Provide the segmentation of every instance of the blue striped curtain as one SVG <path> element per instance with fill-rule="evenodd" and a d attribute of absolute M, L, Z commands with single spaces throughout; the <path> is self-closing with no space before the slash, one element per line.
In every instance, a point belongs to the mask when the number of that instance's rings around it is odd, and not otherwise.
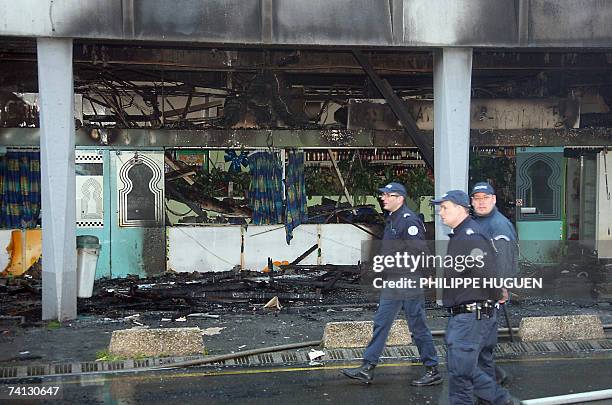
<path fill-rule="evenodd" d="M 5 156 L 0 156 L 0 228 L 32 228 L 36 227 L 40 213 L 41 202 L 40 185 L 40 152 L 7 152 Z"/>
<path fill-rule="evenodd" d="M 304 153 L 301 151 L 289 150 L 288 155 L 288 163 L 286 175 L 286 213 L 285 217 L 286 239 L 287 244 L 289 244 L 293 236 L 291 231 L 307 219 L 307 198 L 305 185 L 304 168 Z"/>
<path fill-rule="evenodd" d="M 250 185 L 249 200 L 253 212 L 252 217 L 252 223 L 256 225 L 269 224 L 278 224 L 283 222 L 283 203 L 282 196 L 283 192 L 282 177 L 282 171 L 280 158 L 278 152 L 257 152 L 249 156 L 249 162 L 250 172 L 252 177 Z"/>

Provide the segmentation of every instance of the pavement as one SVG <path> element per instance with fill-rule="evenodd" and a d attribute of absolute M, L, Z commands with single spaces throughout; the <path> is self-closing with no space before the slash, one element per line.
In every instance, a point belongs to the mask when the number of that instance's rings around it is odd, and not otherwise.
<path fill-rule="evenodd" d="M 359 350 L 337 350 L 309 365 L 307 359 L 308 348 L 205 366 L 168 370 L 152 370 L 148 367 L 181 359 L 154 359 L 141 361 L 141 370 L 132 372 L 129 360 L 118 365 L 94 362 L 108 347 L 112 331 L 134 327 L 198 327 L 213 334 L 204 337 L 208 355 L 232 353 L 259 348 L 321 339 L 326 322 L 372 319 L 377 304 L 286 305 L 279 311 L 268 311 L 259 306 L 237 309 L 220 305 L 203 316 L 181 311 L 126 311 L 112 318 L 101 315 L 82 315 L 76 320 L 64 323 L 31 323 L 23 325 L 5 325 L 0 328 L 0 401 L 15 398 L 6 396 L 10 386 L 58 386 L 58 396 L 41 398 L 54 403 L 148 403 L 162 399 L 167 403 L 249 403 L 262 404 L 291 403 L 301 404 L 349 401 L 356 404 L 382 403 L 400 401 L 415 404 L 446 404 L 447 385 L 417 389 L 407 383 L 424 371 L 416 362 L 414 349 L 391 348 L 384 353 L 383 361 L 376 371 L 375 383 L 368 387 L 339 375 L 339 368 L 359 364 Z M 563 342 L 540 345 L 511 344 L 502 336 L 498 360 L 513 376 L 511 392 L 523 399 L 612 388 L 612 341 L 608 332 L 607 339 L 597 342 Z M 523 316 L 593 314 L 599 316 L 604 324 L 612 324 L 612 312 L 609 305 L 547 299 L 537 299 L 507 306 L 514 328 Z M 449 318 L 444 310 L 429 303 L 427 311 L 430 328 L 435 331 L 443 331 Z M 442 336 L 434 337 L 443 358 Z M 12 370 L 18 370 L 20 378 L 7 378 Z M 65 375 L 59 375 L 68 363 L 73 363 Z M 36 373 L 37 369 L 53 371 Z"/>
<path fill-rule="evenodd" d="M 321 339 L 326 322 L 371 320 L 376 308 L 375 304 L 347 305 L 287 306 L 279 311 L 264 310 L 260 307 L 249 310 L 227 311 L 221 304 L 216 311 L 211 311 L 204 317 L 193 317 L 187 312 L 160 311 L 143 313 L 128 311 L 118 317 L 110 318 L 100 315 L 86 315 L 62 324 L 44 323 L 33 325 L 1 327 L 0 344 L 3 349 L 0 353 L 0 366 L 59 363 L 64 362 L 95 361 L 108 347 L 112 331 L 135 327 L 197 327 L 214 334 L 203 337 L 208 355 L 223 354 L 259 348 Z M 508 305 L 512 326 L 516 328 L 523 316 L 590 314 L 598 315 L 604 324 L 612 324 L 612 312 L 609 306 L 548 300 Z M 429 325 L 432 330 L 445 330 L 448 316 L 442 308 L 429 305 L 427 312 Z M 437 344 L 442 344 L 441 338 L 436 338 Z"/>
<path fill-rule="evenodd" d="M 385 403 L 434 404 L 446 405 L 448 392 L 447 380 L 441 385 L 430 387 L 416 388 L 409 385 L 409 381 L 421 375 L 423 367 L 405 362 L 393 362 L 377 367 L 374 384 L 366 385 L 348 379 L 339 373 L 339 369 L 345 365 L 333 364 L 316 367 L 293 367 L 218 369 L 198 369 L 157 371 L 122 374 L 65 376 L 10 384 L 26 387 L 32 383 L 50 387 L 57 387 L 57 395 L 44 397 L 49 403 L 128 404 L 163 402 L 167 404 L 188 404 L 195 403 L 218 404 L 302 404 L 325 403 L 376 404 Z M 612 354 L 603 355 L 577 356 L 545 358 L 529 358 L 497 361 L 514 377 L 508 389 L 520 399 L 528 399 L 607 389 L 611 388 Z M 9 384 L 0 384 L 0 398 L 15 399 L 8 396 Z M 600 405 L 611 402 L 600 401 L 588 405 Z M 442 371 L 446 376 L 446 368 L 442 366 Z"/>

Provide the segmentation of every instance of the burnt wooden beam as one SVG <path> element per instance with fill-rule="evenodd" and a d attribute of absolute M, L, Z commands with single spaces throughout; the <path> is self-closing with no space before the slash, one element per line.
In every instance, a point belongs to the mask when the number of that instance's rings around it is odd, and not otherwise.
<path fill-rule="evenodd" d="M 427 138 L 417 126 L 416 122 L 400 98 L 395 93 L 387 81 L 381 78 L 375 71 L 370 62 L 360 50 L 352 50 L 354 56 L 377 88 L 387 101 L 393 112 L 401 122 L 405 132 L 419 150 L 427 166 L 433 170 L 434 166 L 433 145 L 431 138 Z"/>
<path fill-rule="evenodd" d="M 194 175 L 196 174 L 196 170 L 192 167 L 190 166 L 185 168 L 173 171 L 165 174 L 165 180 L 167 181 L 171 181 L 176 179 Z"/>
<path fill-rule="evenodd" d="M 308 249 L 289 264 L 291 265 L 295 265 L 299 264 L 302 260 L 308 256 L 318 248 L 318 244 L 314 244 Z M 281 268 L 283 267 L 282 265 Z"/>
<path fill-rule="evenodd" d="M 173 117 L 180 115 L 184 119 L 187 113 L 190 113 L 212 108 L 217 107 L 223 106 L 224 103 L 223 100 L 217 100 L 205 103 L 193 105 L 190 105 L 190 99 L 188 99 L 188 103 L 186 105 L 183 109 L 172 109 L 167 111 L 163 114 L 165 118 Z"/>
<path fill-rule="evenodd" d="M 270 299 L 276 297 L 279 299 L 294 300 L 318 300 L 322 298 L 320 293 L 302 293 L 280 292 L 269 292 L 247 291 L 241 292 L 211 292 L 193 293 L 189 295 L 194 298 L 213 299 L 236 299 L 240 300 L 247 299 L 257 299 L 261 300 L 266 299 Z"/>
<path fill-rule="evenodd" d="M 335 269 L 327 273 L 334 273 L 330 280 L 326 282 L 324 286 L 323 287 L 323 291 L 326 291 L 332 289 L 337 282 L 341 279 L 343 275 L 343 271 Z"/>
<path fill-rule="evenodd" d="M 152 114 L 84 114 L 83 119 L 89 122 L 115 122 L 124 119 L 131 122 L 149 122 L 158 119 L 158 115 Z M 162 114 L 164 118 L 170 118 L 178 116 L 181 116 L 181 120 L 185 118 L 186 114 L 217 107 L 223 106 L 223 100 L 217 100 L 209 102 L 190 106 L 191 105 L 186 105 L 186 107 L 181 109 L 168 109 Z M 107 106 L 107 103 L 86 97 L 85 98 L 103 106 Z"/>
<path fill-rule="evenodd" d="M 264 50 L 242 49 L 220 50 L 216 48 L 203 49 L 199 48 L 168 48 L 151 44 L 146 47 L 128 47 L 108 43 L 104 45 L 105 62 L 110 65 L 134 65 L 143 68 L 164 66 L 170 68 L 185 70 L 225 71 L 233 69 L 245 71 L 257 71 L 266 62 L 269 69 L 305 72 L 352 74 L 360 67 L 354 61 L 350 53 L 342 50 L 331 52 L 323 52 L 315 50 L 283 50 L 269 51 L 269 60 L 265 59 Z M 509 50 L 474 50 L 473 70 L 505 70 L 520 71 L 531 70 L 535 71 L 550 70 L 581 70 L 610 69 L 612 64 L 606 50 L 591 50 L 587 52 L 560 52 L 556 51 L 538 52 L 529 49 L 521 51 Z M 409 52 L 401 52 L 378 49 L 372 56 L 372 63 L 376 70 L 393 75 L 403 74 L 407 72 L 433 72 L 433 60 L 431 52 L 414 49 Z M 36 45 L 28 44 L 17 49 L 5 51 L 5 59 L 9 61 L 36 61 Z M 75 64 L 91 64 L 93 47 L 75 47 L 74 54 Z"/>
<path fill-rule="evenodd" d="M 192 211 L 202 218 L 206 218 L 207 215 L 205 211 L 200 208 L 199 204 L 192 201 L 181 193 L 175 186 L 168 182 L 165 185 L 166 193 L 167 191 L 169 197 L 175 197 L 181 202 L 188 206 Z"/>
<path fill-rule="evenodd" d="M 185 204 L 201 217 L 206 217 L 204 210 L 214 211 L 228 216 L 237 217 L 251 217 L 252 213 L 249 208 L 229 205 L 226 201 L 221 201 L 213 197 L 205 195 L 198 182 L 193 185 L 180 187 L 174 182 L 165 182 L 166 193 L 167 197 Z"/>
<path fill-rule="evenodd" d="M 112 128 L 106 129 L 111 141 L 108 145 L 101 145 L 99 139 L 91 136 L 92 128 L 77 129 L 75 142 L 77 146 L 114 147 L 124 147 L 128 149 L 155 147 L 194 147 L 226 149 L 230 144 L 232 147 L 259 148 L 267 147 L 270 137 L 274 140 L 274 146 L 279 148 L 344 147 L 358 148 L 389 147 L 415 147 L 414 143 L 401 131 L 394 130 L 338 129 L 333 130 L 327 129 L 318 130 L 308 129 L 278 129 L 270 130 L 248 129 L 217 129 L 195 130 L 153 129 L 124 129 Z M 564 129 L 470 130 L 470 146 L 612 146 L 612 127 L 595 127 L 591 128 Z M 40 147 L 40 128 L 0 128 L 0 145 L 9 146 Z M 426 137 L 433 140 L 433 131 L 423 131 Z"/>
<path fill-rule="evenodd" d="M 601 146 L 612 145 L 612 128 L 579 128 L 577 129 L 528 129 L 506 130 L 490 130 L 486 131 L 476 130 L 471 130 L 470 141 L 470 146 L 498 146 L 502 147 L 555 146 Z"/>
<path fill-rule="evenodd" d="M 173 160 L 168 154 L 165 154 L 164 157 L 165 163 L 169 166 L 174 170 L 176 171 L 180 171 L 181 167 L 176 163 Z M 191 179 L 190 175 L 186 176 L 182 176 L 181 178 L 183 178 L 189 185 L 193 185 L 194 181 Z"/>

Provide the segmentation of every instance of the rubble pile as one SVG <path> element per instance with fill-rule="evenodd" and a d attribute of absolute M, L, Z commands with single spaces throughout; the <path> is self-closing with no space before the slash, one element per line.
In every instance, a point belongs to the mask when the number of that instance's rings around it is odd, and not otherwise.
<path fill-rule="evenodd" d="M 122 318 L 138 312 L 148 313 L 159 312 L 172 313 L 179 317 L 194 313 L 251 311 L 288 310 L 307 307 L 324 309 L 336 306 L 348 305 L 357 306 L 378 301 L 368 283 L 369 278 L 362 266 L 273 264 L 267 273 L 239 270 L 232 270 L 223 272 L 189 273 L 166 272 L 157 276 L 144 278 L 132 275 L 125 278 L 96 280 L 93 297 L 78 299 L 78 314 L 83 315 L 97 315 L 110 318 Z M 533 268 L 533 274 L 544 277 L 547 288 L 541 291 L 517 291 L 512 293 L 512 300 L 515 305 L 521 305 L 527 312 L 530 307 L 544 314 L 550 308 L 550 315 L 569 313 L 569 308 L 576 307 L 609 306 L 609 265 L 596 268 L 591 266 L 590 272 L 586 274 L 584 267 L 570 268 L 562 265 L 553 267 Z M 36 265 L 21 277 L 0 277 L 0 315 L 24 320 L 26 324 L 35 324 L 41 321 L 41 307 L 42 285 L 40 266 Z M 425 290 L 425 296 L 429 307 L 435 302 L 435 290 Z M 554 310 L 549 307 L 554 302 L 561 307 Z"/>
<path fill-rule="evenodd" d="M 170 272 L 153 278 L 141 278 L 132 275 L 122 279 L 102 279 L 96 282 L 94 294 L 91 298 L 79 300 L 79 313 L 101 314 L 112 317 L 121 315 L 127 311 L 143 311 L 204 312 L 215 309 L 232 310 L 262 308 L 266 303 L 275 298 L 286 307 L 305 305 L 316 305 L 326 303 L 345 302 L 348 295 L 360 301 L 359 269 L 355 266 L 313 266 L 305 266 L 301 268 L 294 266 L 288 269 L 266 273 L 247 271 L 232 271 L 209 273 L 176 273 Z"/>
<path fill-rule="evenodd" d="M 41 294 L 42 296 L 42 284 L 41 273 L 39 264 L 35 264 L 21 277 L 0 277 L 0 315 L 12 317 L 23 317 L 25 320 L 32 321 L 40 320 L 42 315 Z"/>

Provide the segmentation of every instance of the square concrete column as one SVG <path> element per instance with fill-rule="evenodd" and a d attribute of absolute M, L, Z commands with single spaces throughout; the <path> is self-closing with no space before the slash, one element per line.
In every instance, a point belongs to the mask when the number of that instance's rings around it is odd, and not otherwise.
<path fill-rule="evenodd" d="M 434 51 L 434 150 L 435 182 L 435 196 L 439 197 L 442 193 L 452 189 L 460 189 L 467 192 L 469 159 L 470 127 L 471 80 L 472 60 L 472 48 L 444 48 Z M 450 229 L 442 224 L 437 215 L 435 219 L 436 240 L 446 240 Z"/>
<path fill-rule="evenodd" d="M 42 298 L 42 318 L 46 320 L 55 319 L 62 321 L 76 318 L 76 256 L 75 169 L 75 137 L 73 75 L 72 61 L 73 49 L 72 39 L 60 39 L 38 38 L 37 43 L 39 98 L 41 136 L 40 140 L 41 158 L 42 265 L 43 269 L 42 278 L 43 285 Z"/>
<path fill-rule="evenodd" d="M 467 192 L 468 182 L 470 131 L 470 119 L 472 52 L 472 48 L 442 48 L 434 51 L 434 161 L 435 193 L 436 199 L 448 190 L 459 189 Z M 448 235 L 450 228 L 443 224 L 437 214 L 435 220 L 436 240 L 448 240 Z M 446 245 L 436 244 L 436 255 L 446 255 Z M 442 305 L 442 290 L 438 289 L 436 294 L 438 304 Z M 437 274 L 438 279 L 443 276 L 443 270 L 438 267 Z"/>

